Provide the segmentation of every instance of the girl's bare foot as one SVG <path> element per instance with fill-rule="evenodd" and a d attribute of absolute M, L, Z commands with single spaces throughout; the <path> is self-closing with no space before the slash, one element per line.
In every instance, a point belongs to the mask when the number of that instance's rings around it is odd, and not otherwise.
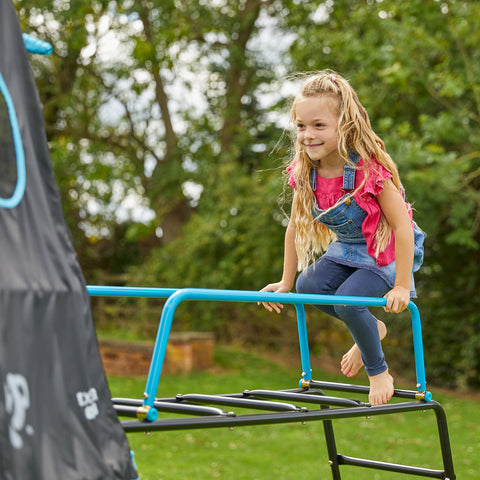
<path fill-rule="evenodd" d="M 389 373 L 387 369 L 386 371 L 374 376 L 369 377 L 370 384 L 369 401 L 370 405 L 374 406 L 377 405 L 383 405 L 387 403 L 392 397 L 394 392 L 394 386 L 393 377 Z"/>
<path fill-rule="evenodd" d="M 363 365 L 363 362 L 361 357 L 361 353 L 357 345 L 355 343 L 348 352 L 342 357 L 341 366 L 341 372 L 348 377 L 356 375 Z"/>
<path fill-rule="evenodd" d="M 341 366 L 341 372 L 348 377 L 352 377 L 357 374 L 362 367 L 363 363 L 361 356 L 361 352 L 355 343 L 348 352 L 342 357 Z M 381 320 L 377 320 L 377 324 L 380 338 L 380 341 L 384 339 L 387 333 L 387 329 L 385 325 Z"/>

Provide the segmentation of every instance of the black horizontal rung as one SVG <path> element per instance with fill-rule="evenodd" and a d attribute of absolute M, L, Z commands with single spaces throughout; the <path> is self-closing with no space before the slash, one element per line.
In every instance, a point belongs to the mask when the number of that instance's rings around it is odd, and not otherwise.
<path fill-rule="evenodd" d="M 365 405 L 364 403 L 356 400 L 336 397 L 307 393 L 287 391 L 259 390 L 246 390 L 243 394 L 251 396 L 269 398 L 278 399 L 282 400 L 282 399 L 314 404 L 347 407 L 347 406 L 352 407 Z"/>
<path fill-rule="evenodd" d="M 118 405 L 114 404 L 113 406 L 116 413 L 120 416 L 128 417 L 137 418 L 137 415 L 138 407 L 134 406 L 126 405 Z"/>
<path fill-rule="evenodd" d="M 184 395 L 177 395 L 176 400 L 181 401 L 207 403 L 222 405 L 234 406 L 238 407 L 274 411 L 300 411 L 300 408 L 292 404 L 259 400 L 247 398 L 238 398 L 229 396 L 196 394 L 186 394 Z"/>
<path fill-rule="evenodd" d="M 118 405 L 122 405 L 139 406 L 143 405 L 143 401 L 139 399 L 127 398 L 123 398 L 117 397 L 119 398 L 112 398 L 112 403 Z"/>
<path fill-rule="evenodd" d="M 195 415 L 205 416 L 214 415 L 230 415 L 232 414 L 215 407 L 198 405 L 185 404 L 177 402 L 170 403 L 168 402 L 154 402 L 154 407 L 159 411 Z"/>
<path fill-rule="evenodd" d="M 170 413 L 174 413 L 205 416 L 212 415 L 233 415 L 232 413 L 228 413 L 218 408 L 209 406 L 185 404 L 178 402 L 174 397 L 169 399 L 163 399 L 155 401 L 153 406 L 159 411 Z M 138 399 L 118 398 L 114 398 L 112 401 L 117 412 L 119 413 L 123 411 L 128 413 L 128 409 L 123 407 L 139 407 L 143 405 L 143 401 Z"/>
<path fill-rule="evenodd" d="M 319 388 L 329 390 L 340 391 L 344 392 L 357 393 L 363 393 L 368 394 L 370 389 L 369 386 L 361 385 L 350 384 L 310 380 L 308 382 L 310 387 Z M 395 388 L 393 396 L 399 398 L 412 399 L 416 399 L 418 392 L 410 390 L 396 389 Z"/>
<path fill-rule="evenodd" d="M 398 464 L 383 462 L 372 460 L 350 457 L 342 455 L 338 455 L 338 465 L 347 465 L 363 467 L 401 473 L 434 478 L 445 479 L 445 470 L 430 469 L 421 467 Z"/>

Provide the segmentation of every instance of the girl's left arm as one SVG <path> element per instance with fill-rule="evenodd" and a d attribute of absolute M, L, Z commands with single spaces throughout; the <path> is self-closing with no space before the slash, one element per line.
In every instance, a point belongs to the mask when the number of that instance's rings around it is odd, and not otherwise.
<path fill-rule="evenodd" d="M 384 183 L 384 188 L 377 198 L 382 211 L 386 218 L 394 233 L 395 242 L 396 277 L 394 287 L 385 296 L 387 303 L 384 309 L 388 312 L 398 313 L 406 309 L 410 301 L 411 279 L 413 266 L 414 250 L 414 235 L 412 222 L 402 195 L 390 179 Z"/>

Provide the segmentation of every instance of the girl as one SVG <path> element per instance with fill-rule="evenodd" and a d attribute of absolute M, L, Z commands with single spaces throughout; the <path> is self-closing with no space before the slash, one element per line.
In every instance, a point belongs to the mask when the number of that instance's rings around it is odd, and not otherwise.
<path fill-rule="evenodd" d="M 295 189 L 290 220 L 286 231 L 283 275 L 280 282 L 267 285 L 261 291 L 286 292 L 292 290 L 297 270 L 302 270 L 296 282 L 297 293 L 386 297 L 385 311 L 397 313 L 404 310 L 415 293 L 412 272 L 418 270 L 423 260 L 423 242 L 425 235 L 413 222 L 411 209 L 404 199 L 404 194 L 396 165 L 387 153 L 383 142 L 372 129 L 368 115 L 349 83 L 337 73 L 327 70 L 307 76 L 291 107 L 291 118 L 296 129 L 294 158 L 288 167 L 289 184 Z M 393 379 L 389 373 L 380 342 L 386 334 L 385 324 L 374 317 L 366 306 L 322 306 L 318 305 L 319 309 L 345 322 L 356 344 L 342 357 L 341 372 L 347 376 L 353 376 L 365 365 L 370 385 L 369 401 L 371 405 L 387 404 L 394 392 Z M 283 305 L 276 303 L 263 303 L 266 309 L 279 313 Z M 315 261 L 315 257 L 321 252 L 325 253 Z"/>

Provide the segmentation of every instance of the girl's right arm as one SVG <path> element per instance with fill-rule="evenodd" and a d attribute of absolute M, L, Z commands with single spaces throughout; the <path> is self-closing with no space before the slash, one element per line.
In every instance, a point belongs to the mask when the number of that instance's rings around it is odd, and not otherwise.
<path fill-rule="evenodd" d="M 293 287 L 297 271 L 298 260 L 295 245 L 295 238 L 296 234 L 295 221 L 293 214 L 294 209 L 292 207 L 292 214 L 286 230 L 284 246 L 284 258 L 283 273 L 281 281 L 276 283 L 270 284 L 263 288 L 261 291 L 280 293 L 288 293 Z M 267 310 L 271 311 L 275 310 L 279 314 L 284 304 L 269 302 L 262 302 L 262 304 Z M 295 202 L 295 194 L 294 196 L 293 203 Z"/>

